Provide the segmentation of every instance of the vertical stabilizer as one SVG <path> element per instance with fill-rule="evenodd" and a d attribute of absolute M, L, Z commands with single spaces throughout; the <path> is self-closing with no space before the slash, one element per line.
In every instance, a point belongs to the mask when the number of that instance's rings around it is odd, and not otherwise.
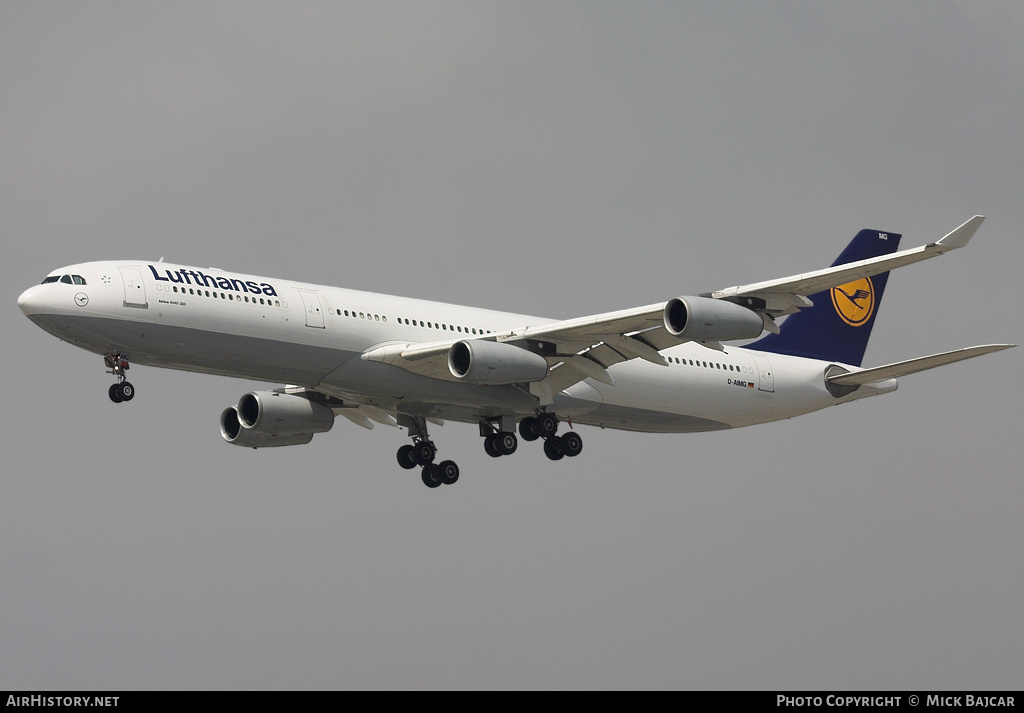
<path fill-rule="evenodd" d="M 839 362 L 857 366 L 861 364 L 889 275 L 885 272 L 814 294 L 809 297 L 814 306 L 789 316 L 780 325 L 780 334 L 771 334 L 745 347 L 754 350 Z M 832 265 L 836 266 L 893 253 L 898 249 L 901 235 L 874 230 L 861 230 Z"/>

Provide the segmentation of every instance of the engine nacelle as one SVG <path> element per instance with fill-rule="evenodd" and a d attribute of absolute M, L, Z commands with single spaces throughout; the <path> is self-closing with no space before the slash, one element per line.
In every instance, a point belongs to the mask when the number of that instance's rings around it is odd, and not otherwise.
<path fill-rule="evenodd" d="M 334 414 L 330 408 L 300 396 L 263 391 L 246 393 L 236 406 L 225 409 L 220 418 L 221 432 L 226 441 L 235 445 L 256 448 L 303 444 L 310 442 L 314 433 L 327 432 L 334 424 Z"/>
<path fill-rule="evenodd" d="M 723 341 L 754 338 L 763 333 L 764 321 L 761 314 L 731 302 L 711 298 L 690 296 L 670 299 L 666 304 L 664 310 L 664 325 L 670 333 L 683 339 L 695 341 Z"/>
<path fill-rule="evenodd" d="M 464 340 L 456 343 L 449 349 L 448 364 L 450 372 L 458 379 L 468 383 L 497 385 L 541 381 L 548 375 L 548 363 L 544 357 L 517 346 L 509 344 L 480 340 Z"/>

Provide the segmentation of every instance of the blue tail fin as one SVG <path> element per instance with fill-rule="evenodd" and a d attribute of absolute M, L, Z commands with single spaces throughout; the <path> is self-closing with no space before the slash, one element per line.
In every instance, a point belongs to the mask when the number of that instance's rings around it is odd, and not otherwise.
<path fill-rule="evenodd" d="M 890 273 L 886 272 L 812 295 L 810 299 L 814 305 L 787 317 L 780 325 L 781 334 L 770 334 L 745 347 L 754 350 L 805 357 L 860 366 Z M 892 253 L 897 250 L 902 235 L 871 230 L 861 230 L 832 265 L 835 266 Z"/>

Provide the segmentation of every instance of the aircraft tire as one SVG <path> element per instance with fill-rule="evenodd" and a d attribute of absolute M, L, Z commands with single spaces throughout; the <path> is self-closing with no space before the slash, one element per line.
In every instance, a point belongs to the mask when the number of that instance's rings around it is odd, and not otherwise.
<path fill-rule="evenodd" d="M 540 437 L 537 428 L 537 420 L 533 417 L 526 417 L 519 422 L 519 434 L 526 442 L 531 442 Z"/>
<path fill-rule="evenodd" d="M 496 458 L 501 456 L 502 454 L 498 447 L 496 434 L 492 434 L 485 437 L 484 444 L 485 452 L 490 456 Z"/>
<path fill-rule="evenodd" d="M 118 393 L 122 401 L 128 402 L 134 397 L 135 393 L 134 386 L 125 380 L 118 385 Z"/>
<path fill-rule="evenodd" d="M 558 424 L 558 420 L 553 414 L 547 413 L 542 413 L 535 418 L 536 430 L 539 436 L 545 438 L 550 438 L 554 436 L 557 430 Z"/>
<path fill-rule="evenodd" d="M 498 433 L 495 439 L 495 446 L 501 455 L 510 455 L 516 451 L 518 444 L 518 440 L 515 434 L 511 432 Z"/>
<path fill-rule="evenodd" d="M 117 403 L 121 403 L 123 399 L 120 395 L 119 388 L 119 384 L 116 383 L 111 385 L 108 391 L 108 395 L 112 402 Z"/>
<path fill-rule="evenodd" d="M 549 459 L 554 461 L 561 460 L 565 454 L 563 450 L 560 438 L 554 436 L 546 439 L 544 443 L 544 453 Z"/>
<path fill-rule="evenodd" d="M 424 467 L 430 465 L 433 461 L 436 455 L 436 447 L 430 441 L 422 441 L 414 446 L 415 454 L 415 460 L 416 464 Z"/>
<path fill-rule="evenodd" d="M 397 454 L 397 459 L 400 466 L 405 469 L 412 469 L 416 467 L 415 450 L 414 446 L 410 444 L 406 444 L 399 448 Z"/>
<path fill-rule="evenodd" d="M 437 471 L 437 467 L 432 464 L 428 464 L 422 468 L 422 482 L 429 488 L 436 488 L 440 486 L 442 482 Z"/>
<path fill-rule="evenodd" d="M 450 460 L 445 460 L 435 467 L 437 472 L 437 476 L 441 483 L 448 485 L 453 484 L 459 479 L 459 469 L 456 463 Z"/>
<path fill-rule="evenodd" d="M 581 437 L 575 431 L 568 431 L 560 437 L 560 445 L 565 456 L 572 457 L 577 456 L 582 451 L 583 445 Z"/>

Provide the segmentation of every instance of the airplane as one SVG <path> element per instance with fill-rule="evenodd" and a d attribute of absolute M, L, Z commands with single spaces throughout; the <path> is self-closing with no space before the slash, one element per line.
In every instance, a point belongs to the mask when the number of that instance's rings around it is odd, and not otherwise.
<path fill-rule="evenodd" d="M 437 450 L 427 426 L 448 421 L 478 424 L 487 455 L 510 456 L 522 441 L 541 440 L 548 459 L 579 456 L 584 443 L 575 429 L 558 434 L 561 422 L 634 431 L 686 433 L 728 429 L 785 419 L 895 390 L 899 377 L 1015 346 L 1011 344 L 982 345 L 868 368 L 860 366 L 891 270 L 966 246 L 985 218 L 976 215 L 936 242 L 898 252 L 901 234 L 862 229 L 829 268 L 603 314 L 559 320 L 166 263 L 128 260 L 91 262 L 60 268 L 19 296 L 18 306 L 35 324 L 60 339 L 101 356 L 114 381 L 107 393 L 114 403 L 130 402 L 136 391 L 125 375 L 132 363 L 286 384 L 245 394 L 220 415 L 221 435 L 231 445 L 256 448 L 304 444 L 332 427 L 338 415 L 369 429 L 376 423 L 405 428 L 412 441 L 397 449 L 400 467 L 419 470 L 424 484 L 432 488 L 458 481 L 460 469 L 452 459 L 436 462 Z"/>

